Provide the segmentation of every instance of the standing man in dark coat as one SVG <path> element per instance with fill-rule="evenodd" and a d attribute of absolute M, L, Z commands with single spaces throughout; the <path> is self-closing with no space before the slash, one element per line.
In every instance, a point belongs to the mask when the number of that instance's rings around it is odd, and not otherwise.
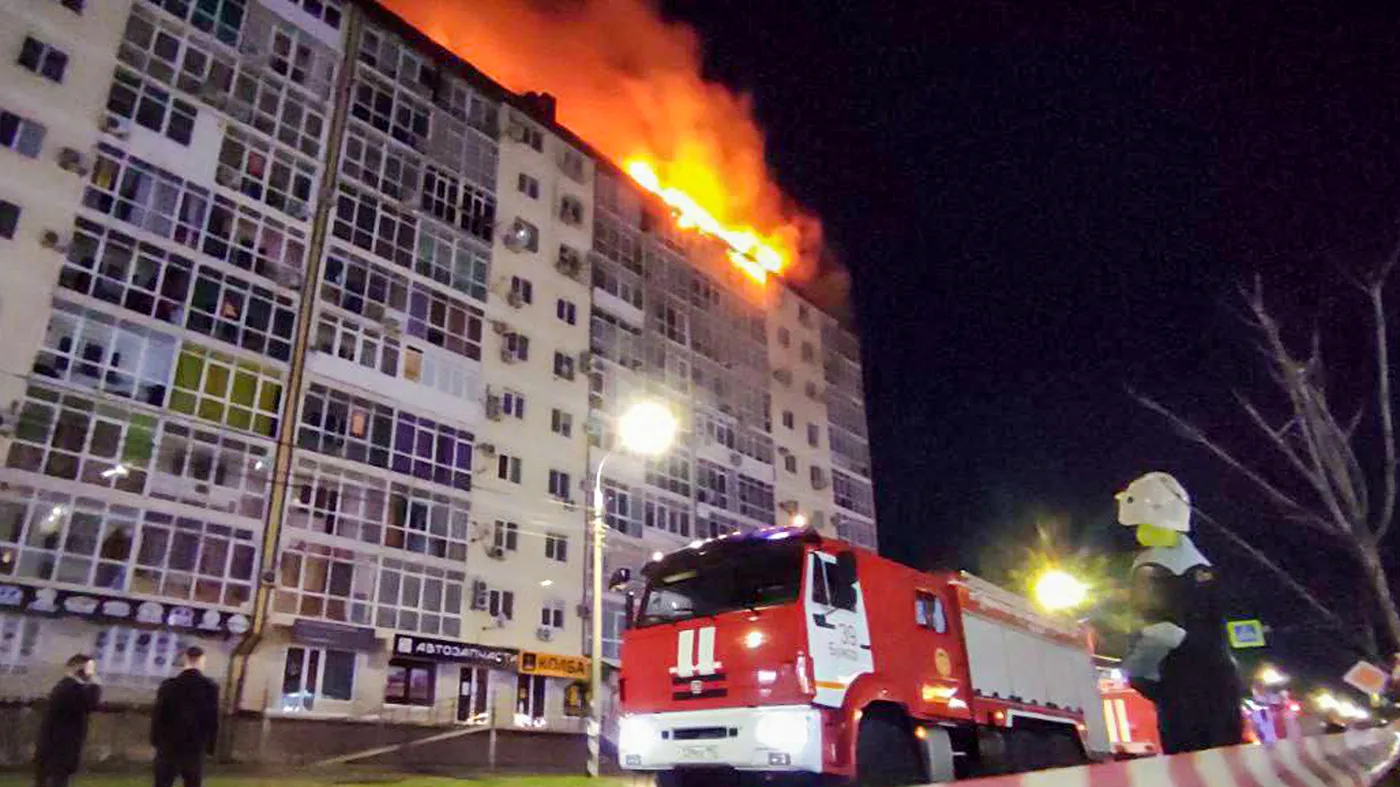
<path fill-rule="evenodd" d="M 178 675 L 163 682 L 159 688 L 151 724 L 151 742 L 156 751 L 154 766 L 154 787 L 172 787 L 178 775 L 185 787 L 201 787 L 205 755 L 213 753 L 218 733 L 219 705 L 217 684 L 203 674 L 205 655 L 201 648 L 193 645 L 184 652 L 185 669 Z"/>
<path fill-rule="evenodd" d="M 89 714 L 97 705 L 100 699 L 100 688 L 95 677 L 95 661 L 88 654 L 76 654 L 66 662 L 67 674 L 56 684 L 49 695 L 36 746 L 36 787 L 67 787 L 72 776 L 79 768 L 87 731 Z"/>

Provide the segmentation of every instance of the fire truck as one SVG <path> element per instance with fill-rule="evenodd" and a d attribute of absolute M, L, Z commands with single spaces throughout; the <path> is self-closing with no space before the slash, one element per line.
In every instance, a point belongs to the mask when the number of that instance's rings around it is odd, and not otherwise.
<path fill-rule="evenodd" d="M 1098 668 L 1100 692 L 1102 699 L 1108 737 L 1114 756 L 1121 759 L 1152 756 L 1161 753 L 1161 744 L 1157 729 L 1156 706 L 1129 685 L 1126 676 L 1117 665 L 1099 664 Z"/>
<path fill-rule="evenodd" d="M 1075 622 L 1041 616 L 1021 597 L 963 572 L 923 573 L 813 531 L 774 528 L 699 542 L 646 564 L 641 573 L 647 582 L 623 638 L 617 758 L 625 769 L 656 772 L 659 787 L 726 787 L 820 774 L 863 785 L 904 785 L 1075 764 L 1111 753 L 1087 635 Z"/>

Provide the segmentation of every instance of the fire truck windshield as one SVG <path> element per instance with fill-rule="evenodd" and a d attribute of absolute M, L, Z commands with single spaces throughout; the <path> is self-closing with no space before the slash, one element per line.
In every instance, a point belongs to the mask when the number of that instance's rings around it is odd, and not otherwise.
<path fill-rule="evenodd" d="M 642 627 L 676 622 L 697 617 L 707 617 L 729 611 L 778 605 L 796 601 L 800 594 L 803 545 L 795 539 L 778 541 L 751 540 L 721 541 L 698 549 L 681 551 L 666 557 L 649 572 L 649 579 L 636 625 Z"/>

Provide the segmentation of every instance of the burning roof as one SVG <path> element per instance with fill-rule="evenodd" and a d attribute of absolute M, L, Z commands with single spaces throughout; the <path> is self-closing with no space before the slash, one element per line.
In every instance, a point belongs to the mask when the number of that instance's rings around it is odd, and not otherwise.
<path fill-rule="evenodd" d="M 802 278 L 815 272 L 821 241 L 820 223 L 785 197 L 766 167 L 763 136 L 747 98 L 704 78 L 699 40 L 689 27 L 666 20 L 649 0 L 380 0 L 388 8 L 435 41 L 515 92 L 541 88 L 558 97 L 558 120 L 670 207 L 680 226 L 718 238 L 728 244 L 730 260 L 760 282 L 771 272 Z"/>

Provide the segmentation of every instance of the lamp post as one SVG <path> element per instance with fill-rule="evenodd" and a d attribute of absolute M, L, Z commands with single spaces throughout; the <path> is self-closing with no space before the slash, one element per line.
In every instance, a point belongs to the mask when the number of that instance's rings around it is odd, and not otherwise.
<path fill-rule="evenodd" d="M 590 611 L 592 639 L 589 716 L 587 724 L 588 746 L 587 774 L 591 777 L 600 776 L 601 700 L 602 689 L 603 571 L 605 521 L 605 503 L 602 479 L 604 467 L 613 452 L 609 450 L 600 461 L 593 486 L 592 547 L 592 590 Z M 642 456 L 657 456 L 668 450 L 677 429 L 676 419 L 665 405 L 654 401 L 644 401 L 632 405 L 618 420 L 618 449 Z"/>

